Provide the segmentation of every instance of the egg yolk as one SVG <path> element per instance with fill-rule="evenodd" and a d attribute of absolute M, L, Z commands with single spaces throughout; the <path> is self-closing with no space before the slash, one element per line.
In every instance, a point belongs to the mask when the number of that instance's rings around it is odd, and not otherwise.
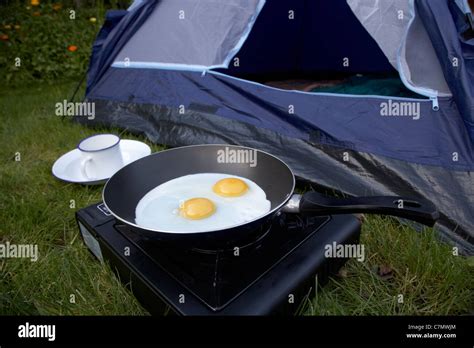
<path fill-rule="evenodd" d="M 214 203 L 210 200 L 206 198 L 193 198 L 185 201 L 180 205 L 180 215 L 186 218 L 193 220 L 197 220 L 206 218 L 212 215 L 215 211 L 215 207 Z"/>
<path fill-rule="evenodd" d="M 248 189 L 247 184 L 243 180 L 236 178 L 226 178 L 218 181 L 213 187 L 213 191 L 217 194 L 224 197 L 235 197 L 240 196 L 246 193 Z"/>

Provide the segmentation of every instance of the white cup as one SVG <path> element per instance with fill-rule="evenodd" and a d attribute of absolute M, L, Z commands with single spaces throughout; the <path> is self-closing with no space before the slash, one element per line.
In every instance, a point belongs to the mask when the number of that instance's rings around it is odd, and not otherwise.
<path fill-rule="evenodd" d="M 120 139 L 117 135 L 111 134 L 98 134 L 81 140 L 77 147 L 81 153 L 82 158 L 80 166 L 83 176 L 89 179 L 101 179 L 110 177 L 117 171 L 122 168 L 124 164 L 120 147 Z"/>

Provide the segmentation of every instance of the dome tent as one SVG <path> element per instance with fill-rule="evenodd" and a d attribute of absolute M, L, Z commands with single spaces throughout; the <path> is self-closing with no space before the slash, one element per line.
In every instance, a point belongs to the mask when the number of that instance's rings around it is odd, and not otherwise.
<path fill-rule="evenodd" d="M 474 187 L 470 172 L 474 167 L 474 118 L 472 66 L 473 40 L 464 34 L 470 30 L 467 18 L 471 14 L 466 2 L 458 0 L 399 0 L 393 1 L 361 0 L 310 1 L 244 0 L 138 0 L 126 11 L 111 11 L 94 44 L 88 76 L 86 99 L 96 104 L 95 120 L 77 119 L 86 124 L 115 126 L 146 135 L 153 142 L 175 146 L 206 143 L 228 143 L 249 146 L 270 152 L 286 161 L 298 177 L 351 195 L 374 194 L 393 194 L 426 198 L 436 204 L 442 215 L 437 227 L 441 235 L 469 253 L 474 253 Z M 310 80 L 314 87 L 321 81 L 344 81 L 357 74 L 372 76 L 383 84 L 385 78 L 396 78 L 412 96 L 365 94 L 320 93 L 317 88 L 298 90 L 296 84 L 301 80 Z M 282 80 L 291 87 L 282 88 Z"/>

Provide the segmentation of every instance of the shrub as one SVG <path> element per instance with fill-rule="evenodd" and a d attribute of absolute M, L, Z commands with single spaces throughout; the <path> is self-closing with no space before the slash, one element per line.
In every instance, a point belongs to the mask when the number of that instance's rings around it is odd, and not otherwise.
<path fill-rule="evenodd" d="M 13 85 L 33 80 L 53 82 L 59 79 L 76 78 L 82 76 L 86 72 L 93 41 L 103 21 L 105 13 L 104 6 L 74 8 L 71 4 L 56 2 L 46 2 L 34 0 L 25 5 L 14 4 L 0 7 L 2 18 L 0 25 L 0 75 L 2 79 L 2 84 Z"/>

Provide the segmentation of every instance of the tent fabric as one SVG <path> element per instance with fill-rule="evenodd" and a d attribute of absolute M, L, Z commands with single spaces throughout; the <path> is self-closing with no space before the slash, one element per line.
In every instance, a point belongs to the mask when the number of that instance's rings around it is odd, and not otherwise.
<path fill-rule="evenodd" d="M 95 49 L 94 53 L 91 58 L 88 71 L 88 76 L 86 94 L 94 84 L 102 77 L 105 72 L 111 65 L 114 58 L 130 38 L 153 11 L 159 0 L 150 0 L 141 4 L 131 11 L 123 11 L 119 13 L 109 12 L 105 22 L 109 28 L 106 38 L 103 32 L 99 32 L 98 37 L 94 45 Z"/>
<path fill-rule="evenodd" d="M 416 9 L 413 5 L 412 10 L 414 15 L 407 30 L 404 44 L 402 44 L 400 51 L 399 67 L 400 75 L 406 78 L 408 84 L 414 87 L 415 91 L 428 96 L 432 95 L 437 96 L 451 96 L 452 94 L 446 82 L 438 59 L 430 39 L 421 20 L 420 16 L 416 15 Z"/>
<path fill-rule="evenodd" d="M 440 110 L 433 112 L 431 100 L 421 99 L 319 94 L 281 90 L 214 72 L 203 75 L 199 72 L 181 72 L 153 69 L 149 70 L 110 68 L 96 88 L 88 95 L 92 98 L 145 103 L 153 103 L 178 108 L 181 104 L 186 108 L 194 104 L 201 104 L 216 110 L 216 114 L 226 118 L 237 119 L 293 137 L 308 140 L 317 136 L 319 142 L 334 146 L 383 155 L 416 163 L 441 166 L 455 170 L 472 170 L 474 166 L 474 146 L 470 141 L 461 118 L 451 116 L 458 111 L 450 98 L 440 100 Z M 388 105 L 396 101 L 408 103 L 420 108 L 418 120 L 415 116 L 401 117 L 381 116 L 381 103 Z M 289 104 L 293 106 L 294 114 L 288 115 Z M 458 153 L 457 161 L 453 161 L 452 156 L 453 151 Z"/>
<path fill-rule="evenodd" d="M 202 0 L 198 1 L 190 0 L 162 0 L 154 10 L 150 17 L 128 41 L 119 53 L 115 59 L 115 66 L 148 67 L 178 66 L 182 65 L 206 67 L 226 67 L 245 40 L 260 10 L 264 6 L 265 0 L 230 0 L 219 2 L 212 0 Z"/>
<path fill-rule="evenodd" d="M 471 10 L 469 6 L 468 0 L 455 0 L 456 5 L 460 8 L 463 13 L 471 13 Z"/>
<path fill-rule="evenodd" d="M 445 77 L 448 84 L 453 94 L 454 99 L 467 128 L 471 138 L 474 142 L 474 39 L 467 40 L 462 37 L 461 33 L 465 31 L 468 25 L 464 15 L 453 2 L 446 0 L 438 1 L 434 2 L 425 0 L 418 0 L 417 4 L 417 8 L 433 43 Z M 457 65 L 453 67 L 453 59 L 457 58 Z"/>
<path fill-rule="evenodd" d="M 242 37 L 249 35 L 236 55 L 241 65 L 230 64 L 228 69 L 190 69 L 204 62 L 189 60 L 186 65 L 157 68 L 112 66 L 121 52 L 149 21 L 154 21 L 161 1 L 143 1 L 125 14 L 98 38 L 91 61 L 86 99 L 96 104 L 96 116 L 94 120 L 77 117 L 78 121 L 86 124 L 120 127 L 146 136 L 153 141 L 173 146 L 208 143 L 225 143 L 252 146 L 272 153 L 287 161 L 298 176 L 315 184 L 353 195 L 375 194 L 395 194 L 426 198 L 433 201 L 441 212 L 441 219 L 437 227 L 443 237 L 469 253 L 474 253 L 474 188 L 471 171 L 474 167 L 472 91 L 472 43 L 459 35 L 465 28 L 462 12 L 454 0 L 416 1 L 416 15 L 423 21 L 404 26 L 406 38 L 412 28 L 416 32 L 399 47 L 399 62 L 402 52 L 410 73 L 409 79 L 423 87 L 445 81 L 453 96 L 443 96 L 437 90 L 438 98 L 398 98 L 394 96 L 313 93 L 278 89 L 256 82 L 265 74 L 366 73 L 390 74 L 395 71 L 384 53 L 382 42 L 359 22 L 351 7 L 343 0 L 300 0 L 296 1 L 267 1 L 257 17 L 258 8 L 253 9 L 256 20 L 253 26 L 250 12 L 225 32 L 241 31 Z M 416 59 L 416 39 L 424 50 L 431 46 L 434 50 L 424 67 Z M 451 54 L 461 57 L 461 69 L 452 69 Z M 393 106 L 403 107 L 410 112 L 401 115 L 392 111 Z M 223 52 L 228 52 L 238 37 L 233 35 Z M 348 55 L 352 64 L 343 67 L 340 60 Z M 160 50 L 174 50 L 162 40 Z M 295 20 L 287 20 L 291 8 L 295 14 Z M 221 61 L 226 54 L 211 55 Z M 435 74 L 424 80 L 422 72 Z M 252 29 L 248 34 L 244 28 L 244 23 Z M 436 71 L 436 58 L 442 73 Z M 349 154 L 350 161 L 344 161 L 345 153 Z M 246 2 L 258 7 L 256 0 Z M 169 26 L 165 33 L 175 30 Z M 400 79 L 406 84 L 403 72 Z"/>
<path fill-rule="evenodd" d="M 421 94 L 428 96 L 435 95 L 450 96 L 451 94 L 445 80 L 436 54 L 420 18 L 416 15 L 414 2 L 405 0 L 386 1 L 370 0 L 346 0 L 356 16 L 379 45 L 392 65 L 396 68 L 409 87 Z"/>
<path fill-rule="evenodd" d="M 106 54 L 103 50 L 103 46 L 112 30 L 118 25 L 123 18 L 127 13 L 127 11 L 121 10 L 111 10 L 107 11 L 103 26 L 101 28 L 96 38 L 92 48 L 88 73 L 88 88 L 92 83 L 94 76 L 98 75 L 100 57 Z"/>
<path fill-rule="evenodd" d="M 347 0 L 347 3 L 355 15 L 367 31 L 376 41 L 394 68 L 398 69 L 398 52 L 403 40 L 409 24 L 413 16 L 410 7 L 409 1 L 405 0 L 384 1 L 372 0 Z"/>
<path fill-rule="evenodd" d="M 140 6 L 145 0 L 134 0 L 127 10 L 128 11 L 132 11 L 136 8 Z"/>

